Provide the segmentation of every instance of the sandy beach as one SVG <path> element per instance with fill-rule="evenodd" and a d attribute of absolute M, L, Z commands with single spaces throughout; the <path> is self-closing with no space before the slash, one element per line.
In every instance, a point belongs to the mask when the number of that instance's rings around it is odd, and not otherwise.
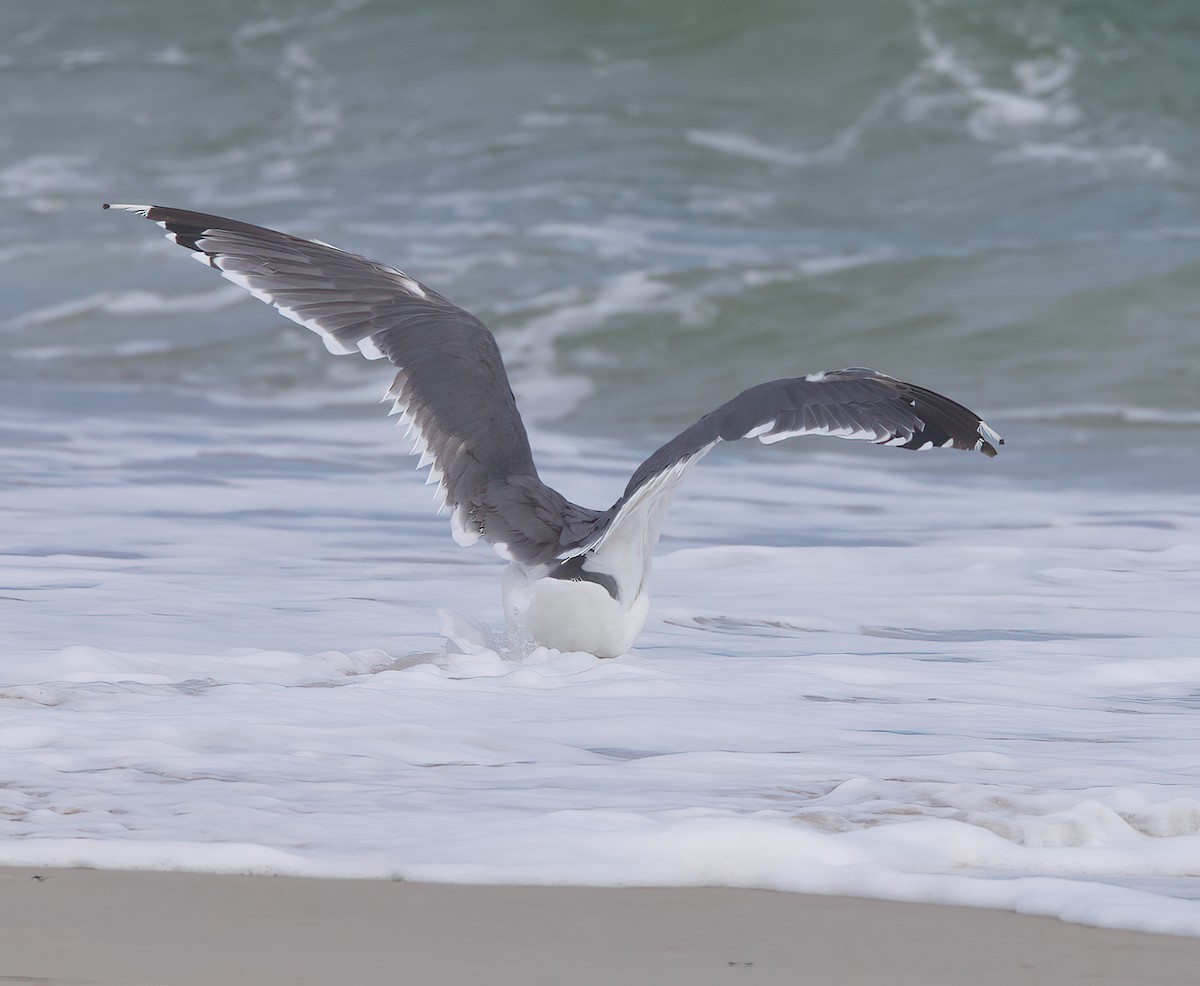
<path fill-rule="evenodd" d="M 1069 984 L 1116 983 L 1193 984 L 1200 964 L 1200 940 L 1091 928 L 992 910 L 717 888 L 620 889 L 450 885 L 148 872 L 13 868 L 0 870 L 0 982 L 194 986 L 213 984 L 354 984 L 411 982 L 425 984 L 643 984 L 805 983 L 810 984 Z"/>

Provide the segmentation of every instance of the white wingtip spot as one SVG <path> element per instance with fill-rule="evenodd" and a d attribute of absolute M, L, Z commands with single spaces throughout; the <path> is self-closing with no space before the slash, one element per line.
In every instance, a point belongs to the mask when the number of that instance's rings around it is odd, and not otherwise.
<path fill-rule="evenodd" d="M 994 445 L 1000 445 L 1004 444 L 1003 438 L 985 422 L 981 420 L 978 427 L 978 431 L 981 437 L 980 443 L 975 447 L 980 449 L 983 441 L 987 441 Z"/>
<path fill-rule="evenodd" d="M 141 216 L 144 218 L 148 216 L 148 212 L 153 206 L 149 205 L 137 204 L 105 203 L 103 208 L 108 209 L 115 209 L 130 212 Z"/>

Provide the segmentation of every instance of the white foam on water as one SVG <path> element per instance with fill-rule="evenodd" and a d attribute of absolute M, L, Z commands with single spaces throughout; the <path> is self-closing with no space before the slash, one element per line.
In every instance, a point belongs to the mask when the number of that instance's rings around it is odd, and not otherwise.
<path fill-rule="evenodd" d="M 500 329 L 505 361 L 513 369 L 514 387 L 523 415 L 534 422 L 559 418 L 575 408 L 593 393 L 594 383 L 584 376 L 565 374 L 557 369 L 556 341 L 593 330 L 618 317 L 651 313 L 668 314 L 688 324 L 698 324 L 707 312 L 706 301 L 695 291 L 680 291 L 648 270 L 634 269 L 601 279 L 592 290 L 574 288 L 550 290 L 522 301 L 520 311 L 509 305 L 506 315 L 531 313 L 516 323 Z"/>
<path fill-rule="evenodd" d="M 1136 166 L 1150 172 L 1165 172 L 1171 169 L 1172 161 L 1168 154 L 1160 148 L 1145 144 L 1121 145 L 1104 148 L 1082 147 L 1066 143 L 1051 142 L 1047 143 L 1024 143 L 1000 156 L 1000 160 L 1017 160 L 1079 164 L 1098 167 L 1126 166 Z"/>
<path fill-rule="evenodd" d="M 744 134 L 693 129 L 685 134 L 687 141 L 694 145 L 769 164 L 800 166 L 809 164 L 816 160 L 828 159 L 830 155 L 775 147 Z"/>
<path fill-rule="evenodd" d="M 23 313 L 9 320 L 6 325 L 12 328 L 25 328 L 68 321 L 98 314 L 126 316 L 157 316 L 170 313 L 220 310 L 243 301 L 246 297 L 243 291 L 225 286 L 202 291 L 165 294 L 143 290 L 107 290 L 96 292 L 87 296 L 37 308 Z"/>
<path fill-rule="evenodd" d="M 94 162 L 82 153 L 37 153 L 17 160 L 0 169 L 0 200 L 11 200 L 23 207 L 39 213 L 52 212 L 63 208 L 67 201 L 76 201 L 81 194 L 98 194 L 102 186 L 97 176 Z"/>
<path fill-rule="evenodd" d="M 1112 143 L 1088 114 L 1075 87 L 1081 54 L 1066 42 L 1050 46 L 1047 38 L 1018 21 L 1012 26 L 1028 49 L 1029 57 L 1005 63 L 987 59 L 938 28 L 936 4 L 915 6 L 915 35 L 926 57 L 902 87 L 904 113 L 909 120 L 919 120 L 949 112 L 961 115 L 967 134 L 977 142 L 998 147 L 998 161 L 1035 161 L 1101 168 L 1124 167 L 1153 172 L 1169 171 L 1173 163 L 1165 150 L 1145 143 Z"/>
<path fill-rule="evenodd" d="M 1145 424 L 1191 426 L 1200 424 L 1200 412 L 1188 409 L 1171 409 L 1119 404 L 1075 404 L 1027 408 L 1008 409 L 1004 413 L 1007 418 L 1033 420 L 1059 420 L 1070 419 L 1095 422 L 1114 421 L 1131 424 Z"/>
<path fill-rule="evenodd" d="M 710 456 L 680 492 L 652 579 L 651 619 L 633 654 L 610 661 L 505 642 L 497 585 L 501 569 L 485 545 L 466 552 L 451 544 L 385 423 L 308 419 L 196 427 L 197 456 L 180 458 L 185 419 L 129 428 L 103 419 L 83 420 L 59 445 L 29 445 L 18 464 L 31 482 L 2 492 L 9 531 L 0 595 L 0 862 L 485 882 L 744 886 L 1000 907 L 1104 926 L 1200 935 L 1200 783 L 1196 781 L 1200 498 L 1189 495 L 1020 490 L 996 466 L 963 455 L 961 480 L 893 468 L 899 453 L 802 455 Z M 535 436 L 548 477 L 569 476 L 568 494 L 598 505 L 616 495 L 634 461 L 603 444 L 589 453 L 567 438 Z M 257 463 L 228 477 L 223 462 Z"/>

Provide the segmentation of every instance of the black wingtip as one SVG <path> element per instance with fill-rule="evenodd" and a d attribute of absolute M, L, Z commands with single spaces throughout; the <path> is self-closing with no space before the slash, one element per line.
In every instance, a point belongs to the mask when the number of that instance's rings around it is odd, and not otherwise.
<path fill-rule="evenodd" d="M 110 203 L 104 202 L 106 203 L 102 203 L 102 208 L 103 210 L 107 210 L 111 208 L 111 207 Z"/>

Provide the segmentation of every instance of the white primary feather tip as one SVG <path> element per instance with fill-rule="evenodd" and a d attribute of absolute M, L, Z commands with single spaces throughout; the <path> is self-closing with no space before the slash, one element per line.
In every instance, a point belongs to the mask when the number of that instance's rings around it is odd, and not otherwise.
<path fill-rule="evenodd" d="M 115 209 L 130 212 L 139 215 L 145 219 L 148 215 L 148 211 L 154 207 L 150 205 L 134 204 L 108 203 L 102 203 L 102 209 Z"/>

